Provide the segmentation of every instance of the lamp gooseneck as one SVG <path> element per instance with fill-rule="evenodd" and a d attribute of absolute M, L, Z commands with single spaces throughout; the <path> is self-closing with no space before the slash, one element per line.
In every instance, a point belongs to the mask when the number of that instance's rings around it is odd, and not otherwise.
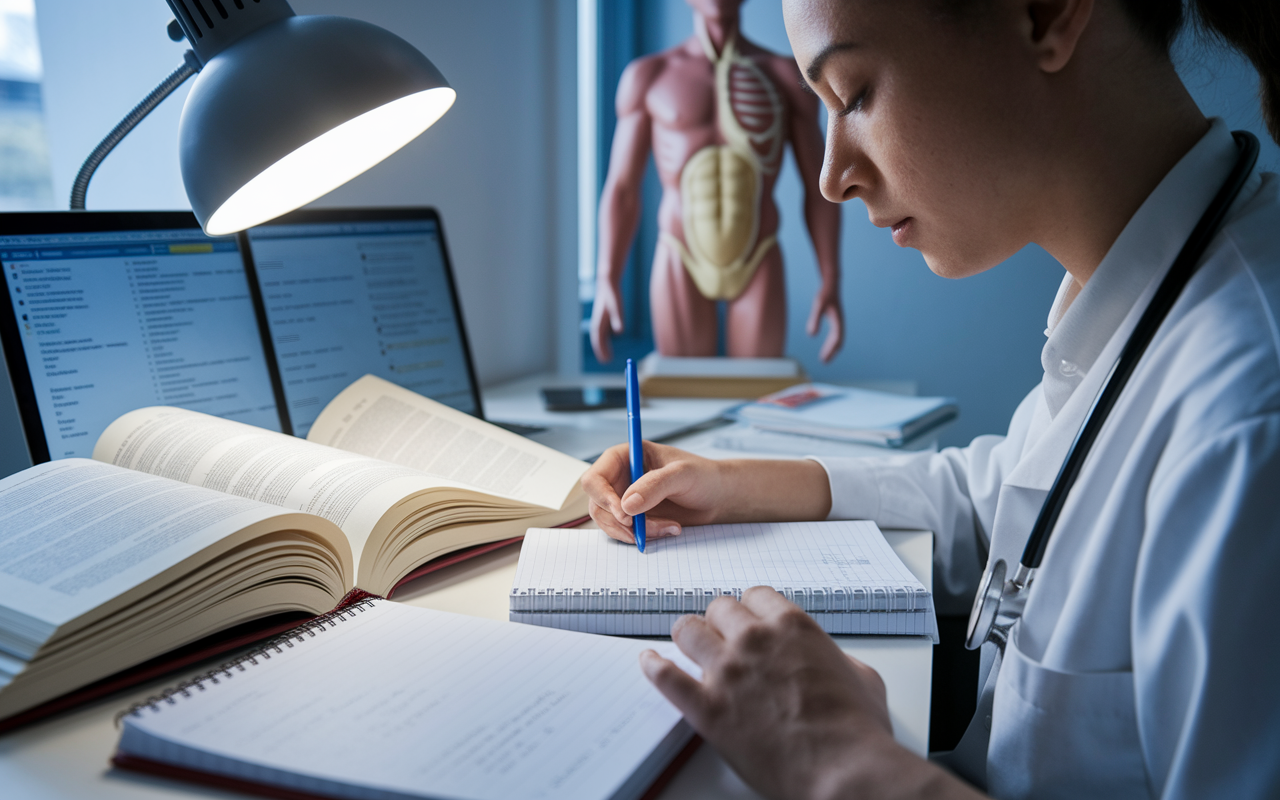
<path fill-rule="evenodd" d="M 182 64 L 129 112 L 93 150 L 82 165 L 73 183 L 70 198 L 70 210 L 85 210 L 88 186 L 96 170 L 109 153 L 159 104 L 190 77 L 198 72 L 200 64 L 192 51 L 188 50 Z"/>

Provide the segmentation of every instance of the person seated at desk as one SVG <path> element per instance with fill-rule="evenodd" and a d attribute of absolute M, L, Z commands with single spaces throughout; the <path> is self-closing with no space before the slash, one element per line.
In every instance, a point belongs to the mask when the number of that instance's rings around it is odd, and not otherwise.
<path fill-rule="evenodd" d="M 872 223 L 891 228 L 896 244 L 919 249 L 933 272 L 950 278 L 979 274 L 1035 241 L 1061 262 L 1067 273 L 1050 312 L 1042 381 L 1018 407 L 1005 436 L 981 436 L 966 447 L 872 459 L 714 462 L 646 442 L 647 474 L 630 487 L 625 445 L 609 450 L 583 478 L 594 520 L 615 539 L 631 541 L 631 514 L 647 513 L 650 536 L 676 535 L 687 525 L 736 521 L 869 518 L 884 526 L 935 531 L 935 588 L 942 608 L 969 608 L 987 563 L 1017 564 L 1042 504 L 1122 347 L 1201 216 L 1221 201 L 1225 218 L 1112 408 L 1063 507 L 1019 621 L 1013 625 L 1001 656 L 987 644 L 980 711 L 944 770 L 894 743 L 882 683 L 871 669 L 846 658 L 806 615 L 767 587 L 713 602 L 704 617 L 683 617 L 672 629 L 674 641 L 705 670 L 697 681 L 651 651 L 641 656 L 642 670 L 745 779 L 768 797 L 973 797 L 980 788 L 998 797 L 1277 797 L 1280 793 L 1280 652 L 1273 640 L 1280 529 L 1280 178 L 1258 172 L 1221 120 L 1205 120 L 1173 69 L 1168 50 L 1187 14 L 1178 0 L 784 0 L 787 30 L 803 77 L 830 113 L 822 187 L 830 201 L 864 200 Z M 1195 9 L 1210 30 L 1243 50 L 1262 69 L 1264 110 L 1272 137 L 1280 137 L 1280 11 L 1274 0 L 1196 1 Z M 1232 174 L 1245 176 L 1232 200 Z"/>

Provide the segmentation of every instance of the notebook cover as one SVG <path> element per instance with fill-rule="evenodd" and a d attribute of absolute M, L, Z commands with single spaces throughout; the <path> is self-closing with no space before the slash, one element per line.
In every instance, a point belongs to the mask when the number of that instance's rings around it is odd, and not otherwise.
<path fill-rule="evenodd" d="M 111 759 L 111 764 L 119 769 L 189 782 L 277 800 L 333 800 L 333 795 L 319 795 L 282 787 L 171 765 L 153 760 L 120 753 L 116 753 Z M 702 741 L 696 734 L 642 796 L 640 800 L 655 800 L 670 781 L 696 751 Z"/>

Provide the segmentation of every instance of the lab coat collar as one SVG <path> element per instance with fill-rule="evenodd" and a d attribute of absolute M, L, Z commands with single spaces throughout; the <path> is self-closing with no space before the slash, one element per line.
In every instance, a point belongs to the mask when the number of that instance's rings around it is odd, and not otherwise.
<path fill-rule="evenodd" d="M 1070 302 L 1055 321 L 1051 315 L 1049 337 L 1041 355 L 1046 374 L 1041 389 L 1048 421 L 1044 431 L 1006 478 L 1005 485 L 1047 492 L 1106 377 L 1158 285 L 1190 233 L 1235 164 L 1237 149 L 1224 121 L 1214 118 L 1209 131 L 1171 170 L 1133 216 L 1084 288 L 1071 302 L 1066 284 L 1060 290 L 1055 306 Z"/>
<path fill-rule="evenodd" d="M 1069 398 L 1077 390 L 1144 290 L 1164 275 L 1197 222 L 1224 181 L 1236 160 L 1237 149 L 1225 122 L 1214 117 L 1209 130 L 1166 175 L 1130 220 L 1084 287 L 1077 292 L 1074 279 L 1067 274 L 1050 313 L 1048 339 L 1042 351 L 1044 397 L 1051 415 L 1057 417 Z"/>

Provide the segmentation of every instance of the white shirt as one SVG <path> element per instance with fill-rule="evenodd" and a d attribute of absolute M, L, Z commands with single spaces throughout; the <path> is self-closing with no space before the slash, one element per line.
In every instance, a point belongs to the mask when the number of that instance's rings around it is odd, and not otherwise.
<path fill-rule="evenodd" d="M 1280 576 L 1280 178 L 1255 173 L 1248 180 L 1197 271 L 1160 329 L 1103 428 L 1061 515 L 996 678 L 987 763 L 987 787 L 996 797 L 1277 797 L 1280 785 Z M 968 447 L 870 460 L 823 458 L 833 495 L 832 518 L 870 518 L 884 527 L 919 527 L 936 531 L 935 584 L 940 611 L 967 614 L 987 559 L 1003 558 L 1013 571 L 1047 491 L 1108 372 L 1159 282 L 1235 163 L 1237 150 L 1224 123 L 1215 119 L 1209 132 L 1169 173 L 1136 213 L 1087 284 L 1074 296 L 1069 275 L 1056 299 L 1042 356 L 1044 379 L 1017 408 L 1006 436 L 979 436 Z"/>

